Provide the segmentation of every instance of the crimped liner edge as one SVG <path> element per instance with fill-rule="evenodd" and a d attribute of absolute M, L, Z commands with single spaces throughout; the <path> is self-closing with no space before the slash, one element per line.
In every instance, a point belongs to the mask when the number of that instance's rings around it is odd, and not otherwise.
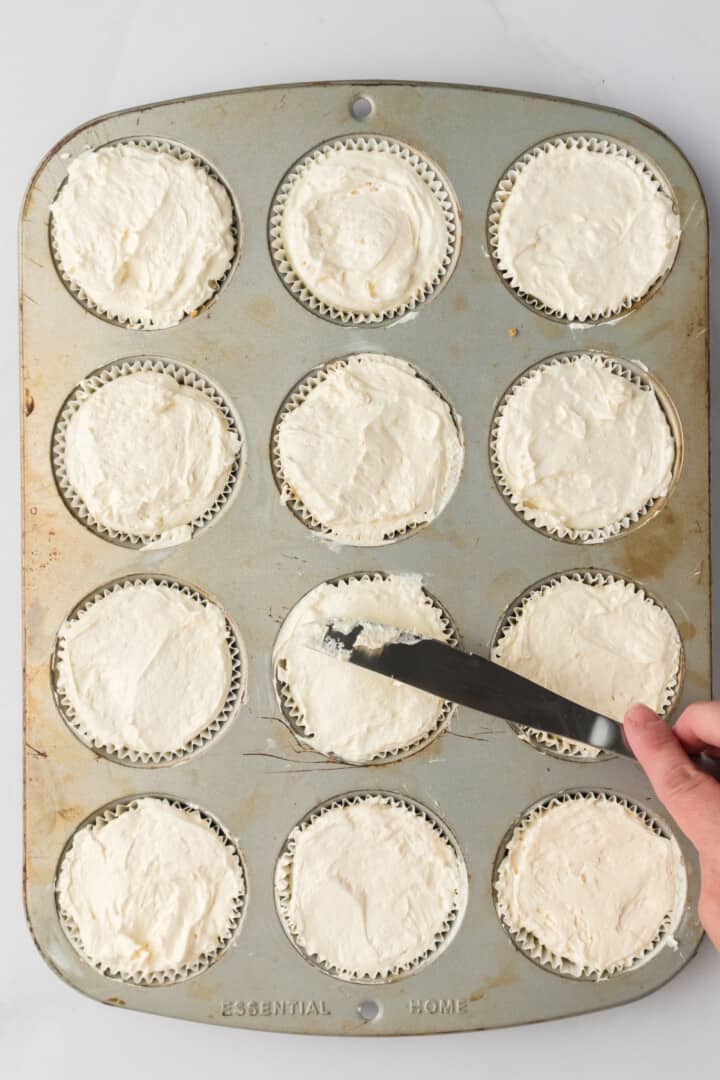
<path fill-rule="evenodd" d="M 382 751 L 362 760 L 352 760 L 336 754 L 324 753 L 313 746 L 312 736 L 305 724 L 303 713 L 293 696 L 290 684 L 280 677 L 280 657 L 276 655 L 276 647 L 273 651 L 273 681 L 276 697 L 285 722 L 295 737 L 304 745 L 320 754 L 327 760 L 336 761 L 355 766 L 383 764 L 403 759 L 419 752 L 435 740 L 448 726 L 458 708 L 452 701 L 443 700 L 437 719 L 431 728 L 410 743 L 392 750 Z M 429 604 L 440 613 L 445 634 L 442 640 L 455 647 L 459 647 L 461 643 L 459 632 L 450 614 L 437 598 L 421 584 L 422 591 Z M 337 586 L 355 581 L 371 581 L 386 580 L 392 576 L 389 572 L 373 571 L 361 571 L 332 579 L 321 584 Z"/>
<path fill-rule="evenodd" d="M 668 406 L 674 408 L 670 399 L 663 400 L 665 395 L 659 392 L 653 377 L 631 366 L 629 362 L 599 351 L 586 350 L 550 356 L 529 367 L 514 380 L 503 394 L 492 416 L 489 446 L 491 472 L 497 488 L 505 501 L 521 520 L 544 535 L 574 544 L 600 544 L 649 521 L 666 503 L 676 483 L 683 457 L 681 432 L 676 417 L 668 412 Z M 548 368 L 561 364 L 571 364 L 584 357 L 599 360 L 611 373 L 626 379 L 635 386 L 654 395 L 669 429 L 674 448 L 674 457 L 670 481 L 667 493 L 650 499 L 636 510 L 605 526 L 592 529 L 576 529 L 561 525 L 549 525 L 536 522 L 537 511 L 525 506 L 506 481 L 499 461 L 497 446 L 500 421 L 511 399 L 519 388 Z"/>
<path fill-rule="evenodd" d="M 242 640 L 235 625 L 222 607 L 202 591 L 179 580 L 165 575 L 133 574 L 112 581 L 84 597 L 66 618 L 57 633 L 51 660 L 51 681 L 54 700 L 62 719 L 83 744 L 105 757 L 125 765 L 142 767 L 165 766 L 184 760 L 206 747 L 221 733 L 225 731 L 235 716 L 245 696 L 247 663 Z M 67 625 L 80 617 L 97 602 L 117 592 L 142 585 L 152 583 L 180 593 L 205 607 L 213 605 L 221 611 L 225 624 L 225 638 L 230 656 L 231 674 L 227 695 L 219 713 L 204 729 L 180 746 L 172 750 L 150 752 L 110 746 L 92 735 L 81 722 L 60 678 L 60 664 L 65 648 L 64 631 Z"/>
<path fill-rule="evenodd" d="M 93 152 L 112 146 L 130 146 L 170 154 L 179 160 L 190 160 L 224 188 L 229 200 L 232 213 L 230 230 L 233 241 L 233 251 L 226 271 L 216 282 L 210 294 L 195 310 L 186 313 L 172 326 L 176 326 L 188 319 L 196 317 L 214 301 L 231 276 L 240 257 L 243 239 L 242 221 L 231 190 L 228 184 L 209 162 L 184 145 L 166 139 L 154 138 L 128 139 L 119 138 L 92 148 Z M 91 299 L 64 268 L 57 244 L 54 226 L 54 217 L 51 206 L 49 221 L 49 244 L 54 266 L 62 282 L 75 300 L 89 312 L 102 320 L 125 329 L 145 331 L 170 328 L 165 326 L 157 327 L 153 323 L 114 314 Z M 53 199 L 53 205 L 66 181 L 67 176 L 62 182 Z"/>
<path fill-rule="evenodd" d="M 517 949 L 538 965 L 557 974 L 578 980 L 599 981 L 637 969 L 654 958 L 666 944 L 674 949 L 677 945 L 673 936 L 679 924 L 687 898 L 687 874 L 684 859 L 673 833 L 648 811 L 633 800 L 610 791 L 596 789 L 566 791 L 547 797 L 525 812 L 507 832 L 499 848 L 493 871 L 493 897 L 497 915 L 508 936 Z M 508 854 L 509 846 L 530 824 L 550 808 L 569 802 L 581 800 L 610 802 L 621 806 L 634 814 L 656 834 L 669 840 L 677 850 L 683 878 L 682 885 L 676 906 L 666 917 L 654 939 L 641 953 L 601 971 L 586 966 L 581 967 L 554 953 L 540 942 L 533 933 L 525 929 L 515 930 L 510 926 L 508 909 L 498 892 L 499 871 Z"/>
<path fill-rule="evenodd" d="M 467 873 L 464 858 L 457 842 L 447 826 L 423 805 L 409 798 L 384 791 L 363 791 L 337 796 L 316 807 L 291 830 L 282 848 L 275 867 L 275 895 L 276 907 L 282 926 L 296 949 L 307 961 L 327 974 L 344 981 L 365 984 L 380 984 L 394 981 L 413 974 L 436 958 L 451 941 L 462 920 L 467 902 Z M 340 807 L 360 804 L 369 799 L 379 799 L 389 805 L 403 808 L 426 821 L 449 846 L 455 855 L 461 880 L 456 902 L 430 947 L 414 960 L 376 973 L 360 973 L 338 968 L 316 954 L 309 954 L 294 929 L 287 911 L 291 896 L 292 866 L 296 835 L 309 827 L 323 814 Z"/>
<path fill-rule="evenodd" d="M 498 235 L 500 219 L 505 205 L 523 168 L 551 148 L 562 146 L 584 149 L 610 156 L 618 155 L 641 167 L 643 174 L 649 178 L 654 188 L 666 196 L 677 210 L 677 200 L 670 184 L 658 168 L 625 144 L 603 135 L 574 133 L 555 137 L 532 146 L 508 168 L 494 191 L 488 213 L 487 226 L 488 247 L 497 273 L 510 292 L 528 308 L 553 320 L 579 326 L 603 322 L 626 314 L 650 297 L 667 277 L 673 268 L 680 240 L 678 236 L 670 262 L 655 280 L 648 285 L 642 294 L 626 298 L 619 304 L 581 318 L 569 316 L 519 288 L 515 283 L 510 272 L 503 268 L 498 253 Z"/>
<path fill-rule="evenodd" d="M 565 581 L 571 580 L 590 585 L 621 583 L 640 597 L 667 614 L 676 630 L 679 646 L 679 659 L 676 673 L 664 689 L 663 704 L 659 714 L 666 718 L 676 705 L 683 686 L 685 669 L 684 647 L 676 622 L 665 605 L 638 583 L 623 575 L 591 568 L 587 569 L 582 568 L 557 573 L 544 578 L 530 586 L 510 603 L 498 622 L 490 644 L 490 656 L 495 661 L 496 649 L 510 628 L 517 624 L 529 602 L 536 596 L 544 593 Z M 584 750 L 583 745 L 556 735 L 509 722 L 510 726 L 521 739 L 538 749 L 563 759 L 593 763 L 611 759 L 617 755 L 602 750 L 591 755 Z"/>
<path fill-rule="evenodd" d="M 110 979 L 145 987 L 168 986 L 191 978 L 204 972 L 222 956 L 239 932 L 245 911 L 247 892 L 247 874 L 242 856 L 232 837 L 210 813 L 188 802 L 168 796 L 148 793 L 117 801 L 95 812 L 74 829 L 64 847 L 57 865 L 53 887 L 57 913 L 62 929 L 73 947 L 83 960 L 102 975 Z M 84 949 L 77 926 L 72 918 L 62 909 L 57 886 L 63 864 L 73 845 L 77 835 L 86 828 L 94 828 L 118 818 L 122 813 L 135 808 L 140 801 L 148 798 L 159 800 L 169 806 L 200 818 L 216 835 L 230 851 L 241 874 L 243 891 L 237 896 L 234 910 L 231 916 L 227 931 L 215 949 L 201 955 L 195 963 L 176 969 L 167 969 L 146 974 L 121 971 L 93 960 Z"/>
<path fill-rule="evenodd" d="M 282 179 L 274 195 L 269 217 L 268 236 L 270 251 L 277 273 L 292 296 L 312 313 L 326 319 L 346 325 L 382 325 L 398 319 L 417 308 L 437 293 L 453 272 L 459 253 L 461 241 L 461 217 L 457 201 L 448 181 L 437 166 L 412 147 L 398 140 L 376 135 L 361 136 L 347 135 L 328 140 L 315 147 L 291 167 Z M 328 304 L 316 297 L 292 267 L 282 237 L 283 218 L 288 197 L 293 186 L 311 164 L 333 150 L 362 150 L 371 153 L 393 154 L 409 164 L 426 184 L 441 206 L 447 226 L 448 243 L 443 260 L 434 277 L 420 288 L 414 297 L 404 303 L 377 313 L 355 312 Z"/>
<path fill-rule="evenodd" d="M 328 540 L 350 547 L 378 547 L 404 539 L 435 521 L 446 508 L 456 491 L 462 475 L 465 451 L 464 437 L 461 419 L 450 402 L 431 380 L 420 372 L 413 364 L 385 353 L 354 353 L 335 358 L 311 370 L 297 383 L 283 401 L 273 422 L 270 447 L 271 469 L 281 500 L 307 528 Z M 313 390 L 318 386 L 333 372 L 349 366 L 350 361 L 358 356 L 376 357 L 384 362 L 388 362 L 423 382 L 445 405 L 449 411 L 459 441 L 460 455 L 457 475 L 452 477 L 446 500 L 434 518 L 409 523 L 384 535 L 382 539 L 367 541 L 350 541 L 339 538 L 330 527 L 322 524 L 305 506 L 285 477 L 279 447 L 279 432 L 282 421 L 309 397 Z"/>
<path fill-rule="evenodd" d="M 141 356 L 113 361 L 87 375 L 78 383 L 65 400 L 54 424 L 51 443 L 51 454 L 53 474 L 60 496 L 73 517 L 95 534 L 119 546 L 143 549 L 151 543 L 161 548 L 163 534 L 143 535 L 116 530 L 98 521 L 90 512 L 81 497 L 72 486 L 66 473 L 65 456 L 67 429 L 72 418 L 83 403 L 97 390 L 120 377 L 141 372 L 149 372 L 169 375 L 181 386 L 185 386 L 203 393 L 220 411 L 230 431 L 236 436 L 240 445 L 224 487 L 211 507 L 189 523 L 192 538 L 198 530 L 206 526 L 218 516 L 228 503 L 238 486 L 245 455 L 245 436 L 233 409 L 218 389 L 206 376 L 184 364 L 152 356 Z"/>

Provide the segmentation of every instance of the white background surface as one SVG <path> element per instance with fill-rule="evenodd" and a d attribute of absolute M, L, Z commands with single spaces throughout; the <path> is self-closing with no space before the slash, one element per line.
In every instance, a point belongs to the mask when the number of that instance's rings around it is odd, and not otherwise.
<path fill-rule="evenodd" d="M 66 131 L 98 114 L 167 98 L 265 83 L 348 78 L 424 79 L 492 85 L 557 94 L 630 110 L 655 123 L 680 144 L 701 176 L 713 221 L 720 221 L 720 141 L 718 137 L 720 7 L 709 0 L 608 0 L 590 5 L 574 0 L 508 2 L 481 0 L 357 0 L 353 4 L 292 0 L 248 4 L 242 0 L 122 0 L 114 5 L 100 0 L 18 0 L 5 8 L 0 45 L 0 83 L 6 127 L 0 163 L 0 306 L 6 341 L 0 359 L 6 374 L 0 396 L 1 560 L 4 573 L 0 650 L 4 735 L 0 771 L 2 883 L 0 922 L 5 934 L 0 966 L 0 1069 L 7 1078 L 134 1080 L 244 1075 L 256 1080 L 266 1077 L 434 1077 L 455 1074 L 549 1077 L 667 1077 L 718 1076 L 720 1017 L 720 957 L 706 944 L 688 969 L 650 998 L 614 1011 L 534 1027 L 430 1038 L 341 1040 L 254 1033 L 203 1026 L 102 1007 L 62 984 L 37 955 L 25 926 L 21 900 L 20 564 L 17 405 L 16 227 L 23 191 L 39 159 Z M 720 416 L 715 408 L 715 442 L 720 445 Z"/>

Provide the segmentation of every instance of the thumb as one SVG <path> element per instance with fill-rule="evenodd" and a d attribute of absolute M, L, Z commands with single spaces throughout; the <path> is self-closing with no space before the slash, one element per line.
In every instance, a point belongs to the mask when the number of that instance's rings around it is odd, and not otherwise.
<path fill-rule="evenodd" d="M 669 726 L 650 709 L 643 705 L 634 705 L 625 716 L 625 729 L 630 746 L 646 773 L 658 797 L 701 854 L 715 850 L 720 834 L 720 785 L 693 764 Z"/>

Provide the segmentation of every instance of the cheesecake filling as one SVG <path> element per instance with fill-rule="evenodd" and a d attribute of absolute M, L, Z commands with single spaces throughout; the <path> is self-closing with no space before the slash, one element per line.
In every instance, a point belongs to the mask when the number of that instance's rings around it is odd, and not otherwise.
<path fill-rule="evenodd" d="M 280 862 L 276 882 L 292 932 L 305 953 L 334 968 L 344 977 L 382 977 L 418 961 L 437 945 L 462 901 L 463 874 L 455 851 L 427 819 L 378 795 L 347 805 L 338 805 L 320 813 L 311 823 L 293 831 L 289 872 Z"/>
<path fill-rule="evenodd" d="M 53 239 L 63 271 L 100 311 L 121 320 L 159 328 L 176 324 L 186 315 L 195 312 L 216 290 L 218 281 L 228 272 L 235 250 L 232 204 L 225 188 L 194 160 L 177 158 L 171 153 L 130 145 L 113 145 L 83 152 L 68 165 L 68 178 L 52 206 Z"/>
<path fill-rule="evenodd" d="M 178 752 L 218 719 L 231 687 L 232 663 L 224 615 L 214 603 L 204 604 L 176 588 L 150 581 L 134 583 L 113 591 L 93 602 L 61 628 L 58 668 L 58 688 L 71 704 L 76 723 L 93 742 L 111 750 L 128 750 L 150 754 Z"/>
<path fill-rule="evenodd" d="M 451 633 L 439 609 L 424 590 L 419 576 L 395 574 L 384 577 L 361 577 L 317 586 L 297 603 L 288 615 L 277 638 L 273 656 L 276 678 L 287 690 L 298 714 L 296 719 L 302 726 L 304 740 L 320 753 L 337 756 L 355 763 L 367 762 L 377 756 L 406 748 L 433 731 L 442 718 L 444 702 L 435 696 L 307 648 L 304 628 L 331 619 L 350 623 L 366 621 L 415 632 L 425 637 L 446 641 Z"/>
<path fill-rule="evenodd" d="M 514 288 L 540 301 L 545 307 L 574 321 L 611 314 L 643 296 L 672 265 L 681 235 L 680 219 L 672 200 L 639 162 L 621 153 L 601 153 L 582 146 L 561 144 L 548 146 L 521 165 L 499 215 L 496 253 L 500 269 Z"/>
<path fill-rule="evenodd" d="M 643 702 L 658 713 L 665 712 L 671 700 L 681 667 L 681 642 L 675 623 L 666 610 L 647 598 L 639 589 L 621 580 L 589 582 L 563 577 L 527 597 L 516 619 L 506 625 L 491 654 L 494 661 L 563 696 L 621 723 L 627 709 L 635 702 Z M 528 729 L 548 745 L 578 753 L 582 744 L 534 730 L 528 715 Z M 594 757 L 600 752 L 591 747 L 583 747 L 581 756 Z"/>
<path fill-rule="evenodd" d="M 167 373 L 140 370 L 109 381 L 82 401 L 68 421 L 65 440 L 64 465 L 69 483 L 97 523 L 107 530 L 158 540 L 165 545 L 190 538 L 192 523 L 211 509 L 225 488 L 240 450 L 240 441 L 217 405 L 202 391 L 180 384 Z"/>
<path fill-rule="evenodd" d="M 402 156 L 386 151 L 331 147 L 305 165 L 291 186 L 283 212 L 281 235 L 288 261 L 305 286 L 317 299 L 335 308 L 354 313 L 377 314 L 393 310 L 421 297 L 425 289 L 432 286 L 441 272 L 450 241 L 444 209 L 430 186 Z"/>
<path fill-rule="evenodd" d="M 530 372 L 510 391 L 496 424 L 494 452 L 501 481 L 517 508 L 534 524 L 562 534 L 607 529 L 642 511 L 649 503 L 669 493 L 676 450 L 669 424 L 654 390 L 640 386 L 612 370 L 605 358 L 596 354 L 581 354 L 566 362 L 551 363 Z"/>
<path fill-rule="evenodd" d="M 516 829 L 498 871 L 495 887 L 499 912 L 513 934 L 533 935 L 538 955 L 542 949 L 551 954 L 551 963 L 569 965 L 575 974 L 605 975 L 629 967 L 657 944 L 663 933 L 670 944 L 685 902 L 686 880 L 681 853 L 675 840 L 659 835 L 633 811 L 617 802 L 601 797 L 572 798 L 539 810 Z"/>
<path fill-rule="evenodd" d="M 246 887 L 238 858 L 197 812 L 182 810 L 156 797 L 142 798 L 116 817 L 81 828 L 63 860 L 57 883 L 58 908 L 68 919 L 86 957 L 92 964 L 127 978 L 146 978 L 152 975 L 182 973 L 222 946 L 227 939 Z"/>
<path fill-rule="evenodd" d="M 381 544 L 406 528 L 431 521 L 444 509 L 458 483 L 463 461 L 463 443 L 448 403 L 409 364 L 396 358 L 378 354 L 358 354 L 328 369 L 326 375 L 308 389 L 302 401 L 284 412 L 277 429 L 276 446 L 285 499 L 297 499 L 307 513 L 335 539 L 342 543 L 361 545 Z"/>

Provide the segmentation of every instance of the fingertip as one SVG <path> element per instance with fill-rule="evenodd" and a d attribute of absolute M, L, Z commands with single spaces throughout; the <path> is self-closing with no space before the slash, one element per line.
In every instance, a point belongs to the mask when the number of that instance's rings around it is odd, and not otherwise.
<path fill-rule="evenodd" d="M 625 713 L 624 721 L 628 728 L 639 733 L 647 728 L 662 722 L 656 713 L 651 709 L 645 705 L 640 703 L 633 703 Z"/>

